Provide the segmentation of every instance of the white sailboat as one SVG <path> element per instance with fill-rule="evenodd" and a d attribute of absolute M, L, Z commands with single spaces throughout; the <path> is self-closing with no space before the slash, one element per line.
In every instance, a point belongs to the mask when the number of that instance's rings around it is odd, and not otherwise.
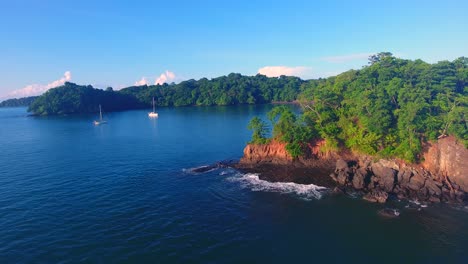
<path fill-rule="evenodd" d="M 155 111 L 155 103 L 154 96 L 152 99 L 153 111 L 148 113 L 148 115 L 151 119 L 152 118 L 158 117 L 158 113 Z"/>
<path fill-rule="evenodd" d="M 99 105 L 100 114 L 100 118 L 99 120 L 95 120 L 93 123 L 95 124 L 93 125 L 99 125 L 107 123 L 107 121 L 103 120 L 102 116 L 102 112 L 101 105 Z"/>

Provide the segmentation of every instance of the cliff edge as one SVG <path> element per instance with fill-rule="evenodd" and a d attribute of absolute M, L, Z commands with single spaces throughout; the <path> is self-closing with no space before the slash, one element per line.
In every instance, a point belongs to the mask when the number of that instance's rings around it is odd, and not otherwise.
<path fill-rule="evenodd" d="M 321 169 L 322 173 L 318 174 L 304 174 L 299 177 L 285 177 L 298 182 L 308 181 L 301 178 L 303 177 L 318 178 L 322 177 L 331 178 L 340 189 L 345 192 L 350 189 L 357 190 L 364 194 L 363 198 L 372 202 L 385 202 L 389 196 L 394 196 L 400 199 L 414 199 L 430 202 L 450 202 L 463 203 L 467 202 L 468 195 L 468 149 L 453 137 L 446 137 L 432 143 L 428 143 L 423 154 L 424 160 L 421 164 L 412 164 L 396 159 L 383 159 L 377 160 L 373 157 L 343 151 L 334 153 L 324 153 L 319 150 L 324 143 L 320 140 L 309 144 L 305 155 L 294 160 L 286 150 L 286 144 L 275 141 L 262 145 L 250 144 L 245 147 L 243 156 L 239 163 L 239 168 L 255 168 L 270 165 L 279 167 Z M 280 177 L 272 173 L 270 177 L 272 181 L 277 181 Z M 279 168 L 276 174 L 282 173 Z"/>

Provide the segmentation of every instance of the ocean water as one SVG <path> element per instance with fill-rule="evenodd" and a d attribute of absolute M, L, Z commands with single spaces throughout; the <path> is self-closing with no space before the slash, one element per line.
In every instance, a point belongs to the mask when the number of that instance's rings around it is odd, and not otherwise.
<path fill-rule="evenodd" d="M 328 189 L 319 186 L 288 183 L 271 183 L 260 180 L 257 175 L 241 173 L 233 169 L 225 168 L 215 169 L 205 173 L 192 173 L 190 169 L 220 161 L 239 159 L 251 133 L 246 128 L 249 119 L 255 115 L 265 116 L 270 106 L 160 108 L 158 119 L 149 119 L 146 111 L 130 111 L 104 114 L 109 124 L 93 127 L 94 115 L 58 117 L 28 117 L 25 108 L 0 108 L 0 263 L 303 263 L 342 262 L 357 263 L 376 261 L 383 263 L 468 263 L 468 207 L 426 206 L 402 201 L 387 205 L 371 204 L 351 196 L 333 196 Z M 388 219 L 376 213 L 389 205 L 400 210 L 400 217 Z"/>

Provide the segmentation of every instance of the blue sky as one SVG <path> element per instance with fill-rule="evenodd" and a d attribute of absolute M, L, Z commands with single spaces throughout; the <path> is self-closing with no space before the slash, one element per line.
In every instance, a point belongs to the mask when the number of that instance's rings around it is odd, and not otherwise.
<path fill-rule="evenodd" d="M 429 62 L 468 56 L 468 1 L 392 1 L 388 3 L 381 1 L 196 1 L 25 1 L 17 0 L 0 2 L 0 98 L 37 93 L 68 80 L 81 84 L 90 84 L 102 88 L 109 86 L 116 88 L 133 85 L 137 82 L 152 84 L 157 82 L 216 77 L 234 72 L 252 76 L 260 72 L 273 76 L 282 73 L 308 78 L 329 76 L 353 68 L 359 68 L 367 63 L 367 55 L 381 51 L 389 51 L 403 58 L 420 58 Z M 23 88 L 14 95 L 10 92 Z"/>

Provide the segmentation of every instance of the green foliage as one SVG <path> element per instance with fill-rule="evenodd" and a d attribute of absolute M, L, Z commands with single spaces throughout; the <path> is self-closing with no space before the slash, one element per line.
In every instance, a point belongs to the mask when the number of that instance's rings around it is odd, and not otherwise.
<path fill-rule="evenodd" d="M 28 106 L 39 96 L 31 96 L 29 97 L 10 99 L 3 101 L 0 103 L 0 107 L 13 107 Z"/>
<path fill-rule="evenodd" d="M 327 141 L 327 148 L 335 148 L 341 145 L 355 151 L 367 154 L 388 157 L 397 157 L 414 162 L 420 159 L 423 143 L 428 140 L 434 140 L 441 136 L 454 135 L 468 146 L 467 112 L 468 96 L 468 59 L 462 57 L 452 62 L 444 61 L 432 65 L 419 60 L 414 61 L 399 59 L 385 52 L 370 57 L 370 65 L 358 71 L 350 71 L 326 79 L 312 80 L 303 85 L 299 100 L 304 109 L 304 115 L 309 121 L 310 126 L 316 129 L 319 136 Z"/>
<path fill-rule="evenodd" d="M 90 86 L 80 86 L 68 83 L 63 86 L 52 89 L 40 96 L 35 104 L 30 109 L 34 114 L 49 115 L 94 112 L 98 104 L 102 104 L 106 111 L 133 109 L 145 107 L 150 107 L 154 96 L 157 106 L 190 106 L 195 105 L 200 106 L 223 105 L 253 104 L 268 103 L 275 101 L 292 101 L 296 99 L 304 82 L 301 78 L 283 76 L 276 78 L 269 78 L 263 75 L 247 76 L 232 73 L 227 76 L 211 79 L 189 80 L 176 84 L 172 84 L 133 86 L 117 91 L 109 87 L 105 90 L 94 89 Z"/>
<path fill-rule="evenodd" d="M 286 149 L 290 155 L 294 158 L 304 155 L 306 150 L 307 145 L 312 138 L 316 136 L 314 128 L 308 124 L 309 120 L 305 117 L 298 118 L 292 111 L 290 107 L 284 105 L 275 107 L 267 114 L 267 115 L 273 126 L 273 138 L 286 143 Z"/>
<path fill-rule="evenodd" d="M 67 82 L 62 86 L 49 90 L 44 94 L 36 99 L 29 107 L 28 111 L 32 112 L 37 115 L 57 115 L 83 113 L 93 113 L 99 111 L 99 104 L 101 104 L 104 111 L 118 111 L 136 108 L 143 106 L 134 96 L 108 90 L 107 91 L 96 89 L 91 86 L 81 86 Z"/>
<path fill-rule="evenodd" d="M 254 117 L 249 123 L 247 128 L 253 131 L 252 139 L 250 143 L 257 144 L 264 144 L 268 143 L 269 140 L 267 138 L 268 131 L 268 127 L 266 123 L 258 117 Z"/>

